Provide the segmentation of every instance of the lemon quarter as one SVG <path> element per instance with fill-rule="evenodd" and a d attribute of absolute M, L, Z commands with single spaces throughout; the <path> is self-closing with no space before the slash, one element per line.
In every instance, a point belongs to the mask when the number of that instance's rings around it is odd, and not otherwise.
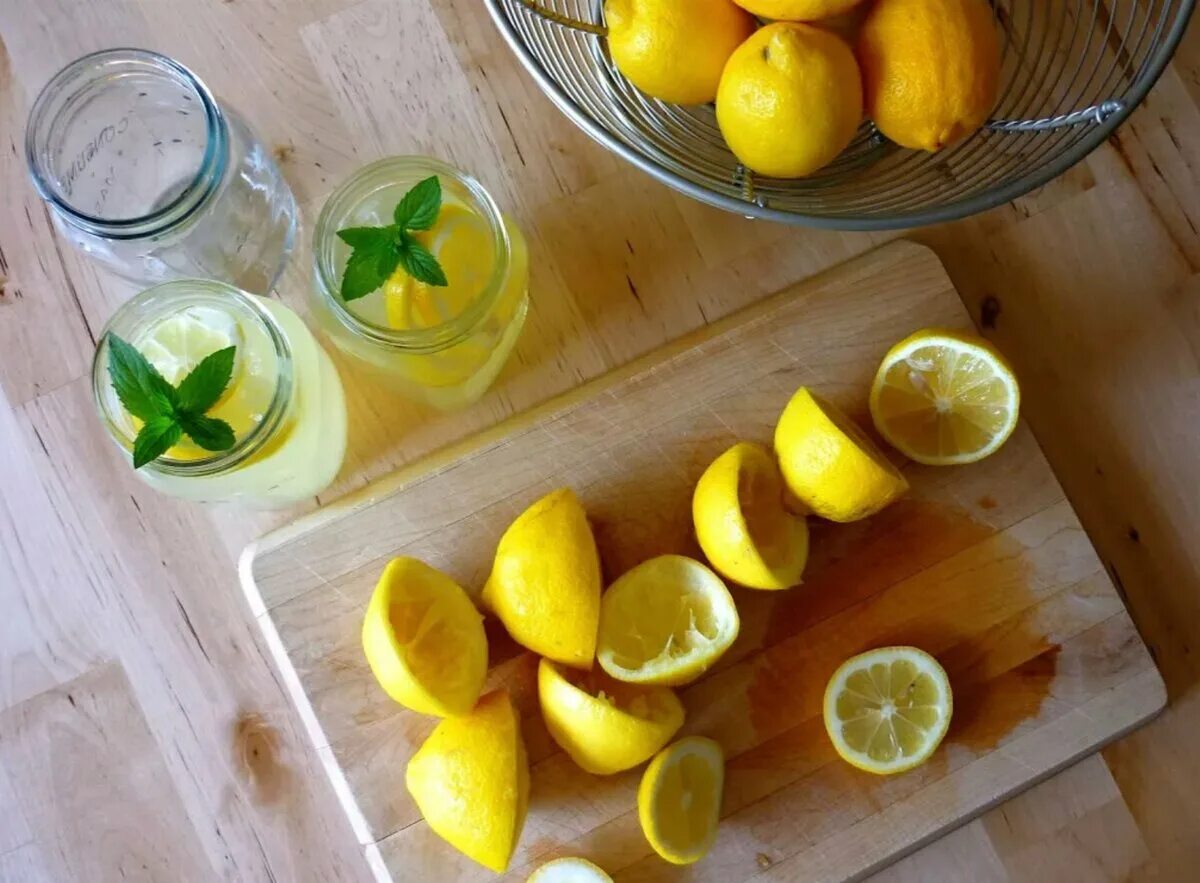
<path fill-rule="evenodd" d="M 881 363 L 871 391 L 870 410 L 877 430 L 891 444 L 911 459 L 927 465 L 953 465 L 979 461 L 998 450 L 1015 430 L 1019 419 L 1020 389 L 1009 363 L 990 343 L 976 335 L 950 330 L 929 329 L 917 332 L 892 348 Z"/>
<path fill-rule="evenodd" d="M 708 738 L 693 736 L 679 740 L 655 757 L 644 774 L 638 792 L 638 814 L 643 832 L 653 849 L 668 862 L 679 865 L 691 864 L 703 858 L 715 842 L 720 813 L 724 781 L 724 754 L 719 744 Z"/>
<path fill-rule="evenodd" d="M 724 577 L 747 587 L 767 590 L 788 588 L 799 583 L 808 558 L 809 536 L 805 519 L 788 511 L 784 504 L 784 485 L 773 455 L 760 445 L 740 442 L 721 455 L 708 467 L 698 483 L 693 496 L 693 519 L 698 541 L 709 561 Z"/>
<path fill-rule="evenodd" d="M 481 616 L 463 589 L 447 576 L 415 558 L 400 557 L 389 562 L 376 586 L 364 619 L 361 637 L 366 657 L 377 680 L 394 700 L 416 711 L 441 716 L 466 714 L 472 709 L 482 690 L 487 668 L 487 643 Z"/>
<path fill-rule="evenodd" d="M 789 488 L 814 514 L 835 522 L 850 522 L 875 514 L 908 490 L 908 482 L 858 427 L 833 404 L 802 387 L 788 403 L 776 427 L 775 447 L 782 473 Z"/>
<path fill-rule="evenodd" d="M 823 714 L 826 730 L 838 754 L 854 767 L 876 774 L 891 774 L 907 771 L 925 762 L 934 753 L 948 730 L 953 708 L 952 692 L 945 670 L 930 654 L 913 647 L 888 647 L 855 656 L 840 666 L 828 683 L 824 698 Z"/>

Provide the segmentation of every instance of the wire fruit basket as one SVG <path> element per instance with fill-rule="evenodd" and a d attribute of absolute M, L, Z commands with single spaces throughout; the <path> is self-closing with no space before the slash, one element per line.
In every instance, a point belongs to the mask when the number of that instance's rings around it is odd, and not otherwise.
<path fill-rule="evenodd" d="M 1004 46 L 1000 97 L 989 123 L 964 142 L 935 154 L 896 147 L 865 121 L 852 144 L 833 163 L 810 177 L 792 180 L 766 178 L 748 170 L 731 154 L 718 128 L 712 106 L 685 107 L 665 103 L 642 94 L 618 72 L 608 51 L 602 0 L 484 0 L 500 32 L 543 91 L 577 125 L 595 140 L 661 181 L 696 199 L 745 216 L 819 227 L 856 230 L 896 229 L 958 219 L 1000 205 L 1051 181 L 1100 145 L 1143 100 L 1176 50 L 1196 0 L 990 0 Z"/>

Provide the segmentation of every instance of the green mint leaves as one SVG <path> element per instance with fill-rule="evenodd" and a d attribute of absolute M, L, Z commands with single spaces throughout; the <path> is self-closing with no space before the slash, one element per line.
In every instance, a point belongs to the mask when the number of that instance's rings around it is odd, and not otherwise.
<path fill-rule="evenodd" d="M 108 338 L 108 371 L 118 398 L 128 412 L 144 422 L 134 442 L 133 463 L 135 470 L 156 459 L 178 443 L 184 434 L 206 451 L 224 451 L 233 447 L 236 439 L 232 428 L 224 421 L 206 416 L 206 412 L 218 402 L 231 379 L 235 358 L 236 347 L 231 346 L 209 354 L 174 388 L 137 349 L 116 335 L 110 334 Z"/>
<path fill-rule="evenodd" d="M 356 227 L 339 230 L 337 234 L 352 250 L 342 280 L 340 294 L 344 302 L 356 300 L 378 289 L 399 266 L 410 276 L 432 286 L 446 286 L 448 282 L 444 272 L 434 255 L 415 238 L 410 231 L 431 230 L 440 212 L 442 200 L 441 183 L 435 175 L 420 182 L 405 194 L 394 210 L 393 224 L 381 227 Z"/>

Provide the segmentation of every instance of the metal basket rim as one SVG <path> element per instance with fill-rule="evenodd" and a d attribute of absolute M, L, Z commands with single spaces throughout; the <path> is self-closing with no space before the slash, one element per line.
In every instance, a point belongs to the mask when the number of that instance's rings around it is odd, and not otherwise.
<path fill-rule="evenodd" d="M 591 138 L 659 181 L 701 202 L 747 217 L 821 229 L 857 232 L 870 232 L 900 230 L 959 220 L 1001 206 L 1050 182 L 1084 159 L 1119 128 L 1141 104 L 1162 75 L 1177 49 L 1196 6 L 1197 0 L 1186 0 L 1164 41 L 1159 46 L 1146 69 L 1146 74 L 1121 99 L 1124 105 L 1060 155 L 1030 175 L 971 197 L 928 210 L 902 213 L 887 217 L 842 215 L 838 216 L 816 215 L 772 209 L 714 192 L 657 164 L 604 129 L 549 77 L 512 28 L 501 6 L 504 0 L 485 0 L 491 17 L 510 48 L 543 91 L 562 112 Z"/>

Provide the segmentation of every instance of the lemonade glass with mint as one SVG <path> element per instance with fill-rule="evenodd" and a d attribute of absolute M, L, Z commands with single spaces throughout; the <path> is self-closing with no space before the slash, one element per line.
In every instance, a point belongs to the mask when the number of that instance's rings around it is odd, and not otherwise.
<path fill-rule="evenodd" d="M 294 311 L 275 300 L 248 294 L 226 284 L 203 280 L 181 280 L 150 287 L 124 304 L 104 329 L 92 367 L 93 391 L 101 421 L 116 444 L 130 457 L 139 477 L 155 488 L 173 496 L 208 502 L 236 502 L 255 507 L 285 506 L 311 498 L 332 483 L 343 461 L 348 424 L 342 386 L 332 361 Z"/>
<path fill-rule="evenodd" d="M 525 236 L 476 179 L 444 163 L 427 157 L 393 157 L 366 166 L 344 183 L 327 201 L 318 220 L 314 238 L 313 319 L 335 344 L 392 386 L 411 397 L 443 409 L 459 407 L 478 399 L 491 385 L 511 353 L 527 313 L 529 262 Z"/>

